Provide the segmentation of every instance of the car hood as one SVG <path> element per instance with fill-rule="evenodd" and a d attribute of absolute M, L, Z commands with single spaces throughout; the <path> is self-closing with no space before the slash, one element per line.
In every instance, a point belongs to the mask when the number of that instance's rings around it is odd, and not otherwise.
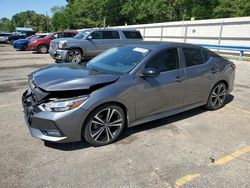
<path fill-rule="evenodd" d="M 55 39 L 50 42 L 56 43 L 60 43 L 58 42 L 63 41 L 70 42 L 70 43 L 79 41 L 79 39 L 71 38 L 58 38 L 60 39 Z"/>
<path fill-rule="evenodd" d="M 18 39 L 20 40 L 16 40 L 15 43 L 28 43 L 30 41 L 26 39 Z"/>
<path fill-rule="evenodd" d="M 34 72 L 29 75 L 30 79 L 32 80 L 36 87 L 38 87 L 46 91 L 58 91 L 81 90 L 88 90 L 91 88 L 99 88 L 105 85 L 110 84 L 118 80 L 119 76 L 117 75 L 109 75 L 105 74 L 92 70 L 87 69 L 84 65 L 80 64 L 70 63 L 64 63 L 60 64 L 49 66 Z"/>

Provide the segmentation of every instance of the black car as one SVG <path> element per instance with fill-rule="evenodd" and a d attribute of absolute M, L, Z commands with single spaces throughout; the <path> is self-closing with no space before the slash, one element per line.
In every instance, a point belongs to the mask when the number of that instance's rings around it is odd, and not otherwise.
<path fill-rule="evenodd" d="M 12 34 L 8 36 L 7 42 L 11 44 L 13 44 L 15 40 L 22 39 L 24 39 L 35 34 L 35 32 L 31 31 L 30 32 L 26 32 L 20 33 L 21 32 L 17 33 L 12 33 Z"/>

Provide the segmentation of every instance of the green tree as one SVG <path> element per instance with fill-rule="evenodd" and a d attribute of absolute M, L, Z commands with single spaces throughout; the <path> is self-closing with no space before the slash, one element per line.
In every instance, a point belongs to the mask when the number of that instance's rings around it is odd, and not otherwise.
<path fill-rule="evenodd" d="M 214 9 L 218 4 L 218 0 L 180 0 L 179 3 L 179 19 L 189 19 L 192 17 L 196 19 L 207 19 L 212 18 L 213 11 Z"/>
<path fill-rule="evenodd" d="M 250 16 L 250 1 L 248 0 L 219 0 L 219 4 L 213 11 L 213 17 L 219 18 L 234 17 L 246 16 Z"/>
<path fill-rule="evenodd" d="M 12 18 L 12 22 L 15 27 L 32 27 L 35 32 L 46 32 L 47 27 L 46 24 L 46 16 L 42 14 L 37 14 L 36 12 L 32 11 L 25 11 L 27 12 L 22 12 L 15 14 Z"/>
<path fill-rule="evenodd" d="M 10 32 L 14 31 L 14 27 L 11 21 L 12 20 L 8 20 L 10 19 L 3 17 L 5 18 L 0 19 L 0 31 L 3 31 Z"/>
<path fill-rule="evenodd" d="M 140 0 L 142 1 L 127 0 L 127 2 L 123 4 L 122 9 L 120 13 L 125 16 L 126 20 L 127 23 L 131 24 L 146 23 L 161 22 L 173 20 L 176 20 L 177 12 L 176 10 L 178 5 L 178 0 L 168 0 L 170 1 L 162 0 Z"/>

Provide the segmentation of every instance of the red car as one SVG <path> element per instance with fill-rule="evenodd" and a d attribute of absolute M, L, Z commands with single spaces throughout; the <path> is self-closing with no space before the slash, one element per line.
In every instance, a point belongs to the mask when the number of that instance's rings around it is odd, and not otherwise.
<path fill-rule="evenodd" d="M 50 45 L 50 41 L 54 39 L 61 38 L 70 38 L 75 36 L 78 32 L 76 31 L 66 31 L 62 32 L 57 32 L 48 34 L 46 37 L 38 39 L 31 40 L 28 45 L 28 49 L 34 51 L 38 51 L 36 52 L 42 53 L 44 54 L 48 52 Z"/>

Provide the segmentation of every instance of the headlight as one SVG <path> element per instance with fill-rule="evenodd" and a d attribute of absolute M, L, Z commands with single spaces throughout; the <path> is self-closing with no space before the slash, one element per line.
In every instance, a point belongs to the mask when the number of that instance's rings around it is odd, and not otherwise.
<path fill-rule="evenodd" d="M 88 96 L 84 96 L 80 97 L 67 99 L 56 99 L 47 103 L 42 103 L 44 104 L 39 105 L 39 108 L 43 111 L 63 112 L 66 111 L 71 110 L 76 108 L 82 104 L 87 100 Z"/>
<path fill-rule="evenodd" d="M 68 46 L 67 45 L 66 41 L 60 41 L 58 47 L 60 49 L 64 49 Z"/>

